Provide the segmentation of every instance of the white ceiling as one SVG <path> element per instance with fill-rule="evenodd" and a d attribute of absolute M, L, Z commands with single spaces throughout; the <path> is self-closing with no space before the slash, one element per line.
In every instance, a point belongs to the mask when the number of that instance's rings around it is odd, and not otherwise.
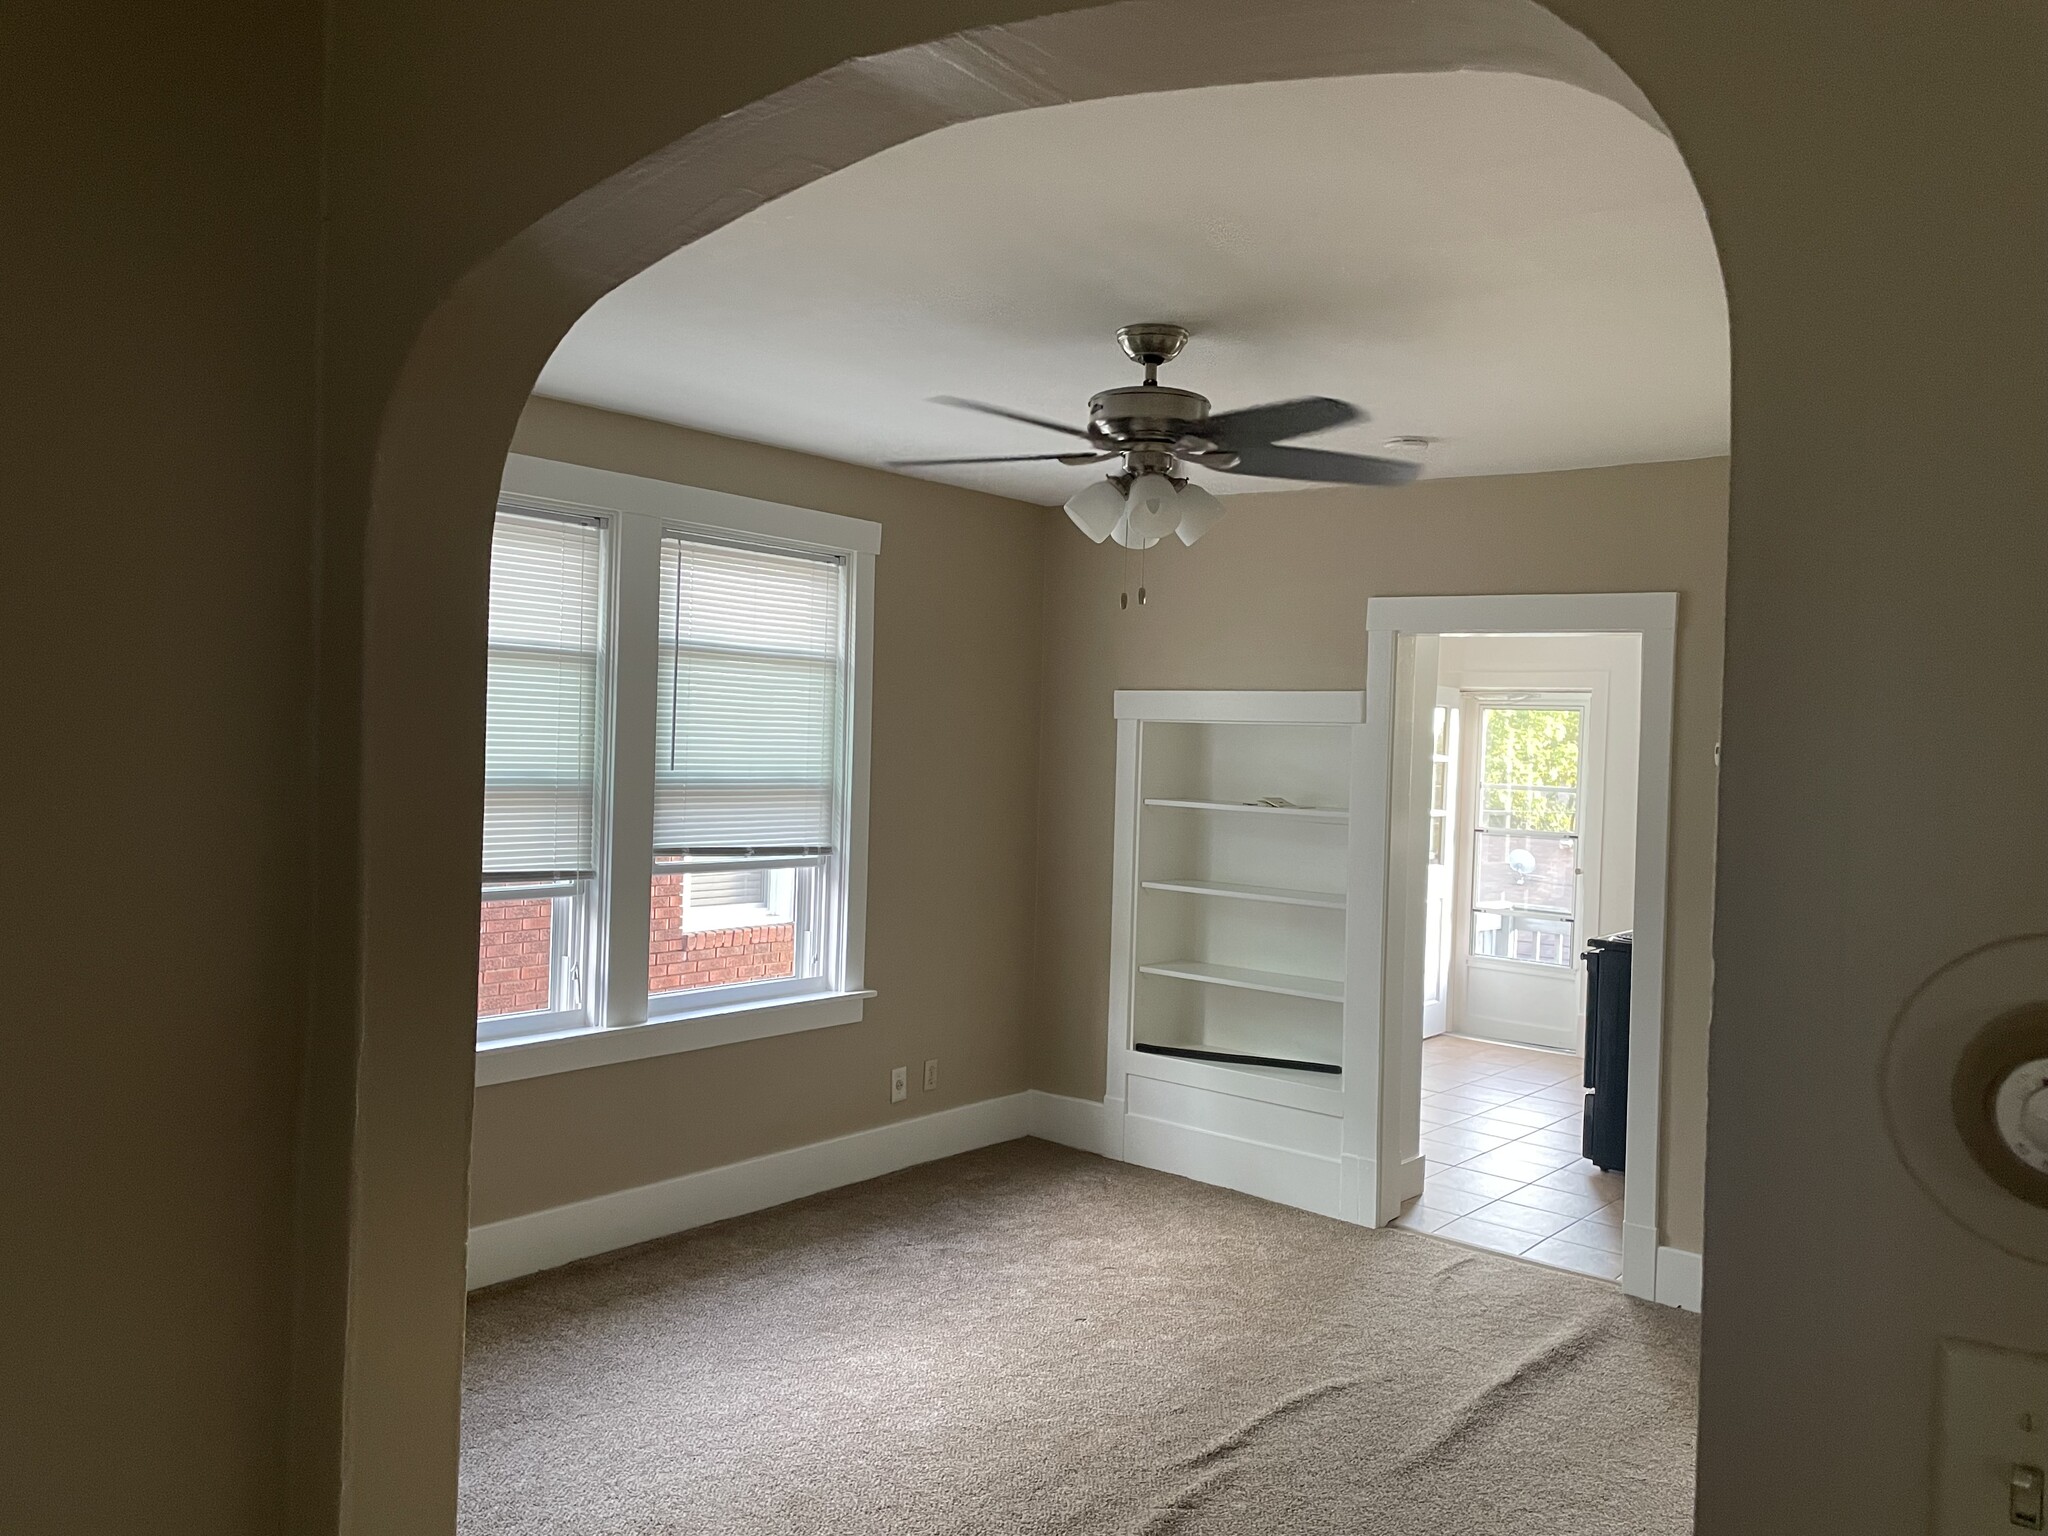
<path fill-rule="evenodd" d="M 948 454 L 1056 452 L 1060 437 L 929 403 L 934 394 L 965 395 L 1080 424 L 1090 393 L 1140 377 L 1113 342 L 1118 324 L 1177 320 L 1195 337 L 1162 381 L 1203 392 L 1218 410 L 1301 394 L 1333 394 L 1367 407 L 1373 420 L 1309 439 L 1316 446 L 1376 451 L 1395 434 L 1441 438 L 1426 459 L 1431 476 L 1517 472 L 1711 455 L 1726 451 L 1728 358 L 1725 300 L 1704 214 L 1673 144 L 1619 106 L 1566 85 L 1506 74 L 1456 73 L 1241 85 L 1056 106 L 962 124 L 909 142 L 810 184 L 675 253 L 602 299 L 567 336 L 541 376 L 538 393 L 860 463 Z M 1059 502 L 1098 471 L 1052 464 L 915 472 L 1034 501 Z M 1197 477 L 1219 493 L 1279 486 L 1205 471 Z"/>

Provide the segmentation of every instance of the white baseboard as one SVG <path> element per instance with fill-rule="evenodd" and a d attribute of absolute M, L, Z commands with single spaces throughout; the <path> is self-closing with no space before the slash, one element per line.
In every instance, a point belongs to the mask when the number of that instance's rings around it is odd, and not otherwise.
<path fill-rule="evenodd" d="M 1032 1130 L 1034 1100 L 1056 1096 L 1020 1092 L 625 1190 L 472 1228 L 468 1237 L 468 1285 L 473 1289 L 979 1148 L 1023 1136 Z"/>
<path fill-rule="evenodd" d="M 1660 1247 L 1657 1251 L 1655 1291 L 1655 1300 L 1662 1304 L 1696 1312 L 1701 1310 L 1702 1284 L 1702 1259 L 1700 1253 L 1669 1247 Z"/>
<path fill-rule="evenodd" d="M 1027 1123 L 1029 1134 L 1042 1139 L 1117 1160 L 1122 1158 L 1123 1113 L 1121 1102 L 1093 1101 L 1032 1089 L 1025 1096 L 1028 1100 Z"/>
<path fill-rule="evenodd" d="M 1335 1218 L 1341 1213 L 1343 1180 L 1340 1158 L 1319 1156 L 1295 1149 L 1141 1115 L 1125 1115 L 1125 1161 Z"/>

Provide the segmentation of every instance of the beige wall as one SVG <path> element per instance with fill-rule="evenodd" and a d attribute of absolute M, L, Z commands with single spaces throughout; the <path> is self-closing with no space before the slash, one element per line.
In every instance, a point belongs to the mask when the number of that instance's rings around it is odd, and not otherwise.
<path fill-rule="evenodd" d="M 37 1531 L 276 1531 L 282 1381 L 294 1369 L 295 1529 L 443 1536 L 452 1522 L 468 1120 L 478 697 L 489 492 L 535 369 L 583 305 L 660 250 L 594 238 L 580 212 L 463 289 L 492 254 L 590 187 L 664 228 L 633 163 L 815 68 L 1032 12 L 1024 0 L 795 1 L 774 16 L 697 6 L 388 0 L 143 7 L 18 0 L 5 11 L 9 460 L 15 483 L 6 600 L 14 880 L 5 1066 L 11 1363 L 0 1393 L 8 1514 Z M 2047 650 L 2048 360 L 2048 10 L 2034 0 L 1820 6 L 1769 0 L 1555 0 L 1554 10 L 1613 54 L 1667 119 L 1699 182 L 1729 278 L 1735 391 L 1699 1525 L 1702 1535 L 1839 1529 L 1899 1536 L 1926 1529 L 1934 1345 L 1946 1333 L 2048 1349 L 2041 1270 L 1966 1234 L 1909 1181 L 1887 1140 L 1874 1086 L 1889 1021 L 1936 965 L 2000 935 L 2046 928 L 2048 712 L 2024 708 Z M 101 953 L 94 877 L 148 836 L 175 858 L 186 908 L 149 990 Z M 299 1182 L 299 1355 L 290 1362 L 281 1276 L 294 1171 Z M 308 573 L 320 582 L 317 758 L 306 739 Z M 141 761 L 117 758 L 108 723 L 136 707 L 163 724 Z M 295 1165 L 292 1086 L 309 936 L 316 961 Z M 1117 6 L 1141 36 L 1193 16 L 1195 0 Z M 1896 827 L 1911 826 L 1924 903 L 1896 902 Z M 316 537 L 302 491 L 316 422 L 323 488 Z M 315 920 L 305 913 L 309 782 L 316 786 Z M 932 95 L 960 113 L 987 108 L 963 74 Z M 1482 7 L 1444 7 L 1483 39 Z"/>
<path fill-rule="evenodd" d="M 1064 519 L 1046 529 L 1046 693 L 1041 744 L 1039 933 L 1045 984 L 1044 1027 L 1035 1037 L 1034 1081 L 1050 1090 L 1096 1099 L 1104 1089 L 1114 742 L 1111 695 L 1114 688 L 1364 688 L 1367 601 L 1371 596 L 1675 590 L 1680 593 L 1669 967 L 1667 980 L 1666 1243 L 1697 1249 L 1700 1243 L 1714 836 L 1714 745 L 1718 738 L 1727 479 L 1725 459 L 1522 476 L 1428 480 L 1403 491 L 1327 490 L 1231 498 L 1229 514 L 1191 550 L 1171 540 L 1145 555 L 1146 608 L 1119 609 L 1119 591 L 1137 575 L 1134 556 L 1088 543 Z"/>
<path fill-rule="evenodd" d="M 1043 508 L 539 398 L 526 411 L 513 447 L 519 452 L 871 519 L 885 527 L 877 568 L 866 982 L 878 992 L 857 1024 L 480 1088 L 472 1129 L 471 1221 L 487 1222 L 1025 1088 L 1025 1039 L 1036 1001 L 1031 946 Z M 897 1064 L 911 1067 L 910 1099 L 890 1105 L 887 1074 Z M 941 1089 L 922 1092 L 920 1064 L 938 1057 Z"/>
<path fill-rule="evenodd" d="M 319 16 L 312 5 L 243 3 L 127 8 L 9 3 L 0 14 L 0 358 L 0 459 L 8 467 L 0 567 L 0 820 L 6 845 L 0 894 L 0 1524 L 7 1533 L 233 1536 L 278 1530 L 284 1506 L 295 1102 L 304 1014 L 309 835 L 314 252 Z M 148 923 L 124 921 L 124 892 L 149 891 Z"/>

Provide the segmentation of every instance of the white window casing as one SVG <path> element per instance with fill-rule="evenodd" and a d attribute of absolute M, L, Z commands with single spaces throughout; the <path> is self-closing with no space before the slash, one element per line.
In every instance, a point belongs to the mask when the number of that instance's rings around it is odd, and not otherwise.
<path fill-rule="evenodd" d="M 497 865 L 535 896 L 539 880 L 589 873 L 588 964 L 580 1016 L 509 1016 L 479 1029 L 479 1084 L 855 1021 L 863 1003 L 866 824 L 873 576 L 881 529 L 874 523 L 608 471 L 510 455 L 503 484 L 500 526 L 577 526 L 608 531 L 591 758 L 597 782 L 586 796 L 588 842 L 578 843 L 576 817 L 558 812 L 546 825 L 548 855 L 512 858 L 486 836 Z M 683 932 L 789 923 L 796 928 L 794 975 L 649 995 L 650 917 L 655 877 L 681 874 Z M 534 795 L 524 847 L 538 850 L 545 796 Z M 537 788 L 556 787 L 535 761 Z M 500 823 L 521 803 L 505 794 Z M 514 1018 L 540 1027 L 517 1033 Z"/>

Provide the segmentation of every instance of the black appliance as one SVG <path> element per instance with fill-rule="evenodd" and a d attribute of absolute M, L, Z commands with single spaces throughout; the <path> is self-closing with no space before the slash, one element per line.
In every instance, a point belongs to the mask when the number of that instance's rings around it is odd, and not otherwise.
<path fill-rule="evenodd" d="M 1582 957 L 1587 964 L 1584 1076 L 1585 1094 L 1582 1139 L 1583 1156 L 1600 1168 L 1619 1172 L 1625 1169 L 1629 1051 L 1629 1020 L 1632 974 L 1632 934 L 1627 932 L 1590 940 Z"/>

